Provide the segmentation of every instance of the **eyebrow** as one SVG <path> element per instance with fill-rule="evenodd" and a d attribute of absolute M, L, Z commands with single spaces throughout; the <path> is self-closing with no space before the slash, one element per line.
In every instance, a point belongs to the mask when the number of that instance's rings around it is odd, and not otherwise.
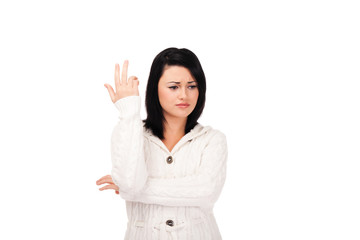
<path fill-rule="evenodd" d="M 167 82 L 170 83 L 181 84 L 179 83 L 181 82 L 170 81 L 172 82 Z M 187 83 L 196 83 L 196 81 L 190 81 Z"/>

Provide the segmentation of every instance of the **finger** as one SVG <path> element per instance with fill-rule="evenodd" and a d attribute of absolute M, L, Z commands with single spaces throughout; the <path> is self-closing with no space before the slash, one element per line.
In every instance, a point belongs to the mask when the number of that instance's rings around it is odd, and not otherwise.
<path fill-rule="evenodd" d="M 98 189 L 101 191 L 110 189 L 117 190 L 118 190 L 116 186 L 112 185 L 107 185 Z"/>
<path fill-rule="evenodd" d="M 97 185 L 105 184 L 106 183 L 115 185 L 115 184 L 111 178 L 109 179 L 106 178 L 104 179 L 99 180 L 95 183 L 97 183 Z"/>
<path fill-rule="evenodd" d="M 115 185 L 115 183 L 111 181 L 103 180 L 96 182 L 96 185 L 108 184 Z"/>
<path fill-rule="evenodd" d="M 115 183 L 114 183 L 110 181 L 103 180 L 96 183 L 98 185 L 106 184 L 115 185 L 116 187 Z"/>
<path fill-rule="evenodd" d="M 105 179 L 103 180 L 97 181 L 96 183 L 97 185 L 108 184 L 115 185 L 115 183 L 114 182 L 110 180 L 110 181 Z"/>
<path fill-rule="evenodd" d="M 119 64 L 116 63 L 115 66 L 115 73 L 114 77 L 115 83 L 115 87 L 116 91 L 118 91 L 121 84 L 120 79 L 120 69 Z"/>
<path fill-rule="evenodd" d="M 128 60 L 125 60 L 123 66 L 121 78 L 121 83 L 122 85 L 126 85 L 127 83 L 127 78 L 128 64 Z"/>
<path fill-rule="evenodd" d="M 136 80 L 137 82 L 138 80 L 139 79 L 135 76 L 131 76 L 130 78 L 129 76 L 129 85 L 130 83 L 132 87 L 137 86 Z"/>
<path fill-rule="evenodd" d="M 107 89 L 109 93 L 111 99 L 114 103 L 115 96 L 115 93 L 112 87 L 110 86 L 112 85 L 105 84 L 104 85 Z"/>
<path fill-rule="evenodd" d="M 135 87 L 139 86 L 139 80 L 137 79 L 136 78 L 133 82 L 133 87 Z"/>
<path fill-rule="evenodd" d="M 96 181 L 96 182 L 98 185 L 106 183 L 110 183 L 114 184 L 114 183 L 110 175 L 107 175 L 103 177 Z"/>

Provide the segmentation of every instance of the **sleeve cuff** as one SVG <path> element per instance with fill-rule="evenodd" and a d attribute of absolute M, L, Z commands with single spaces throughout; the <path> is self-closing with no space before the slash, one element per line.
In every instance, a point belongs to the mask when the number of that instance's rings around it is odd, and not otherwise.
<path fill-rule="evenodd" d="M 120 117 L 123 117 L 132 116 L 140 113 L 141 104 L 141 100 L 140 96 L 129 96 L 120 99 L 114 103 L 115 106 L 118 110 L 120 114 Z"/>

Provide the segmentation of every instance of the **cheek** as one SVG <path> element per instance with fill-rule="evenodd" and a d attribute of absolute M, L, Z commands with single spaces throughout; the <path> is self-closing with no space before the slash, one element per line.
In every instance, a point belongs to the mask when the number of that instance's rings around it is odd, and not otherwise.
<path fill-rule="evenodd" d="M 165 105 L 170 102 L 173 97 L 173 95 L 166 89 L 159 89 L 158 93 L 159 97 L 159 100 L 162 105 L 164 104 Z"/>
<path fill-rule="evenodd" d="M 196 92 L 195 90 L 193 94 L 192 95 L 193 102 L 194 100 L 196 103 L 199 95 L 198 89 Z"/>

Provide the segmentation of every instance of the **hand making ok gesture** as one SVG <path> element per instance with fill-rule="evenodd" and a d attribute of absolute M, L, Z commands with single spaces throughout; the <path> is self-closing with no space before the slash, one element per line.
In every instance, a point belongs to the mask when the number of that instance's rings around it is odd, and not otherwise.
<path fill-rule="evenodd" d="M 108 84 L 103 85 L 107 88 L 112 101 L 114 103 L 120 99 L 129 96 L 139 96 L 138 86 L 139 84 L 138 78 L 134 76 L 129 77 L 127 80 L 128 60 L 124 61 L 121 77 L 121 81 L 120 78 L 120 69 L 119 64 L 115 64 L 115 85 L 116 91 L 115 93 L 112 87 L 112 86 Z"/>

